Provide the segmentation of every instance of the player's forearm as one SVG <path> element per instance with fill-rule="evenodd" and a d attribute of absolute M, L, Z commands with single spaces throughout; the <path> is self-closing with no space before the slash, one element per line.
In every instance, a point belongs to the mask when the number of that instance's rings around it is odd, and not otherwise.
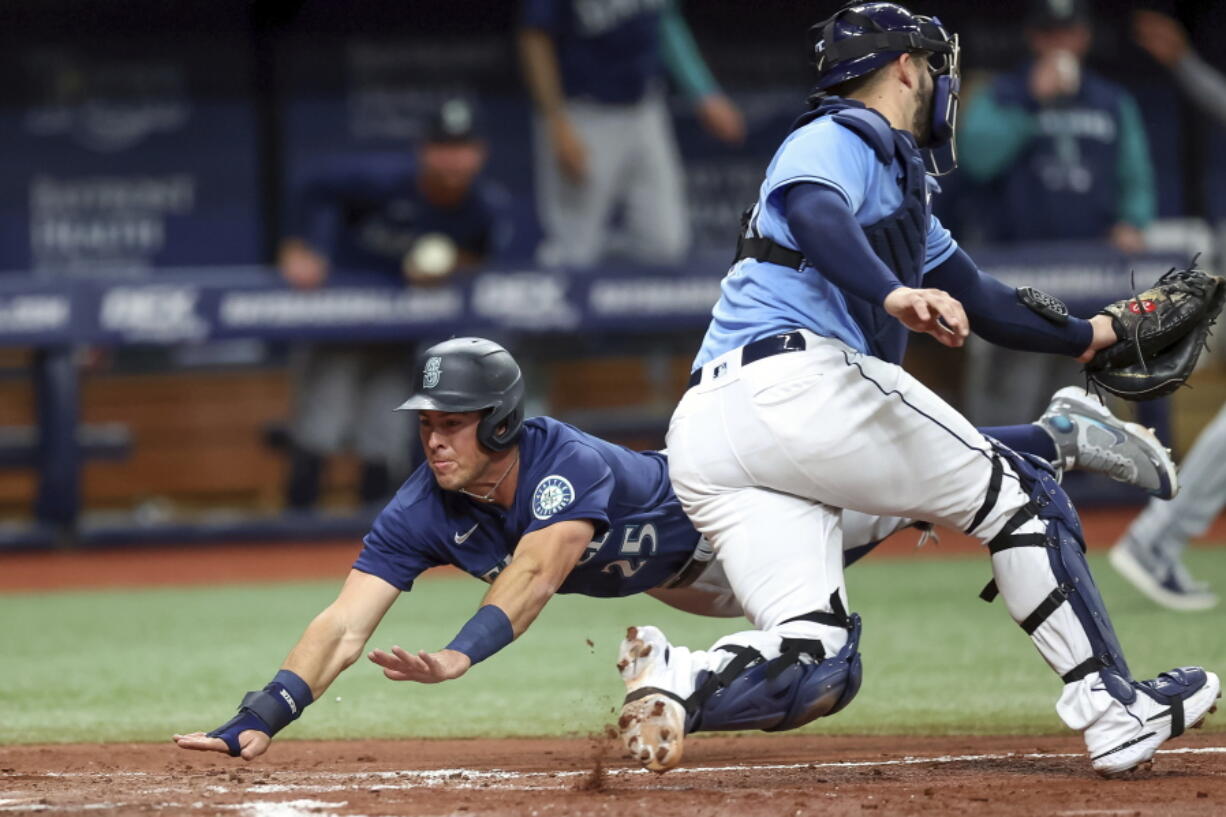
<path fill-rule="evenodd" d="M 946 291 L 961 302 L 970 321 L 971 330 L 991 343 L 1009 348 L 1073 356 L 1081 355 L 1092 342 L 1093 328 L 1088 321 L 1071 317 L 1062 325 L 1044 317 L 1025 305 L 1018 299 L 1017 290 L 981 272 L 965 252 L 959 248 L 952 256 L 925 276 L 925 284 Z"/>
<path fill-rule="evenodd" d="M 573 569 L 595 535 L 596 529 L 594 523 L 588 520 L 571 519 L 558 522 L 525 535 L 516 546 L 514 558 L 495 580 L 483 601 L 483 605 L 495 605 L 505 613 L 516 637 L 526 630 Z"/>
<path fill-rule="evenodd" d="M 499 576 L 484 598 L 483 603 L 498 606 L 510 620 L 515 637 L 521 635 L 532 623 L 560 586 L 561 579 L 550 576 L 543 565 L 527 559 L 514 560 Z"/>
<path fill-rule="evenodd" d="M 467 659 L 468 663 L 459 667 L 459 674 L 503 649 L 528 628 L 556 590 L 558 584 L 551 584 L 546 578 L 550 573 L 535 560 L 518 555 L 498 577 L 475 614 L 467 621 L 456 636 L 438 655 Z"/>
<path fill-rule="evenodd" d="M 1207 64 L 1194 52 L 1189 52 L 1173 66 L 1172 74 L 1190 100 L 1208 115 L 1212 117 L 1222 126 L 1226 127 L 1226 76 Z"/>
<path fill-rule="evenodd" d="M 1152 222 L 1156 212 L 1156 194 L 1153 169 L 1145 129 L 1136 105 L 1130 98 L 1124 98 L 1120 104 L 1119 131 L 1119 151 L 1117 174 L 1120 189 L 1118 215 L 1120 221 L 1141 228 Z"/>
<path fill-rule="evenodd" d="M 787 190 L 785 201 L 785 214 L 789 228 L 807 262 L 843 291 L 879 306 L 889 293 L 902 285 L 895 274 L 884 264 L 868 244 L 864 231 L 840 194 L 828 187 L 814 183 L 798 183 Z"/>
<path fill-rule="evenodd" d="M 519 32 L 518 41 L 521 66 L 530 96 L 538 112 L 547 117 L 565 114 L 565 99 L 554 44 L 547 32 L 528 28 Z"/>
<path fill-rule="evenodd" d="M 343 670 L 355 663 L 361 655 L 370 633 L 350 627 L 339 614 L 329 608 L 315 618 L 285 660 L 283 668 L 293 671 L 309 685 L 315 698 L 319 698 L 335 680 Z"/>
<path fill-rule="evenodd" d="M 1036 128 L 1034 116 L 1022 107 L 997 103 L 993 95 L 994 89 L 989 88 L 982 90 L 966 110 L 958 131 L 959 166 L 977 182 L 987 182 L 999 176 L 1013 161 L 1033 136 Z"/>
<path fill-rule="evenodd" d="M 661 13 L 660 23 L 661 53 L 663 60 L 677 84 L 692 101 L 720 91 L 718 86 L 703 59 L 688 27 L 674 3 L 668 3 Z"/>

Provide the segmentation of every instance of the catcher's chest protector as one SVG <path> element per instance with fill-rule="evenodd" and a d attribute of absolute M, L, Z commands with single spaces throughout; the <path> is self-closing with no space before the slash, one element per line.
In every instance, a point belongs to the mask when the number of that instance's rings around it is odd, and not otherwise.
<path fill-rule="evenodd" d="M 896 159 L 903 172 L 899 180 L 902 193 L 901 203 L 895 211 L 863 229 L 872 249 L 906 287 L 922 288 L 930 210 L 929 184 L 937 191 L 936 181 L 927 175 L 922 155 L 910 134 L 893 129 L 878 113 L 833 97 L 798 119 L 793 130 L 827 114 L 862 139 L 874 152 L 879 161 L 888 166 Z M 893 363 L 902 363 L 909 331 L 880 307 L 855 299 L 847 299 L 847 310 L 865 333 L 870 352 L 875 356 Z"/>

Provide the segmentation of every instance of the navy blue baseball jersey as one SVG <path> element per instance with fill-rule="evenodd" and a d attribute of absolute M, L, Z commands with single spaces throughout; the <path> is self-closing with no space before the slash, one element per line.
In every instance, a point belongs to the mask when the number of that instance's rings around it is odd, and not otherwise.
<path fill-rule="evenodd" d="M 1030 63 L 1013 72 L 997 78 L 989 90 L 996 104 L 1007 109 L 1019 109 L 1031 115 L 1031 134 L 1020 154 L 1004 169 L 995 190 L 1001 197 L 995 202 L 1000 209 L 995 238 L 1002 241 L 1069 240 L 1101 238 L 1118 222 L 1131 219 L 1125 196 L 1139 194 L 1123 189 L 1124 178 L 1144 173 L 1145 181 L 1135 180 L 1131 184 L 1152 187 L 1150 161 L 1144 146 L 1144 128 L 1135 101 L 1124 88 L 1089 70 L 1083 71 L 1077 95 L 1058 104 L 1040 105 L 1029 91 Z M 1153 214 L 1152 191 L 1144 202 L 1132 208 L 1137 226 L 1142 226 Z M 1140 139 L 1142 143 L 1136 162 L 1127 150 L 1128 143 Z"/>
<path fill-rule="evenodd" d="M 413 164 L 407 157 L 378 155 L 335 162 L 322 168 L 305 186 L 293 209 L 291 232 L 327 255 L 334 269 L 341 271 L 374 272 L 400 276 L 404 257 L 423 234 L 440 233 L 450 238 L 460 250 L 485 258 L 495 255 L 507 245 L 509 226 L 504 192 L 479 178 L 466 198 L 454 208 L 440 208 L 427 201 L 420 192 Z"/>
<path fill-rule="evenodd" d="M 564 92 L 568 98 L 585 98 L 607 104 L 626 104 L 638 101 L 661 75 L 660 28 L 661 12 L 667 0 L 525 0 L 521 20 L 523 27 L 542 29 L 551 35 L 555 43 Z"/>
<path fill-rule="evenodd" d="M 626 596 L 665 584 L 686 565 L 700 538 L 671 490 L 665 456 L 657 452 L 636 452 L 607 442 L 549 417 L 527 419 L 519 439 L 520 455 L 518 484 L 513 505 L 508 509 L 455 492 L 440 489 L 426 464 L 419 467 L 375 520 L 354 567 L 407 591 L 421 572 L 432 566 L 450 564 L 490 583 L 509 562 L 521 537 L 564 520 L 589 520 L 595 527 L 595 538 L 558 591 L 600 597 Z"/>

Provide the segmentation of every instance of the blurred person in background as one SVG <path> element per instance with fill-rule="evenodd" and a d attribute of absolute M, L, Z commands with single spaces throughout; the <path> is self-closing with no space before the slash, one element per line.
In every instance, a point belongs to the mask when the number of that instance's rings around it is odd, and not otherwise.
<path fill-rule="evenodd" d="M 386 279 L 412 286 L 431 286 L 496 255 L 508 242 L 509 224 L 502 192 L 480 177 L 488 151 L 477 129 L 474 109 L 462 99 L 449 99 L 433 114 L 413 162 L 390 167 L 360 161 L 329 168 L 310 180 L 293 206 L 292 233 L 282 241 L 278 263 L 284 279 L 296 289 L 314 289 L 327 282 Z M 406 392 L 412 348 L 407 344 L 340 344 L 308 346 L 296 363 L 295 411 L 291 432 L 291 463 L 285 498 L 290 509 L 305 510 L 318 504 L 324 460 L 351 444 L 361 462 L 358 495 L 364 506 L 385 501 L 408 468 L 410 430 L 402 417 L 385 410 Z"/>
<path fill-rule="evenodd" d="M 1171 500 L 1152 499 L 1109 553 L 1109 560 L 1115 569 L 1149 598 L 1169 609 L 1185 611 L 1207 610 L 1216 606 L 1219 600 L 1208 584 L 1193 578 L 1184 564 L 1183 555 L 1191 538 L 1203 535 L 1226 504 L 1226 468 L 1222 465 L 1226 452 L 1226 407 L 1223 407 L 1201 433 L 1179 467 L 1179 479 L 1183 489 Z"/>
<path fill-rule="evenodd" d="M 1199 109 L 1216 120 L 1222 127 L 1226 127 L 1226 76 L 1205 62 L 1191 46 L 1187 32 L 1177 20 L 1157 12 L 1144 10 L 1136 13 L 1133 19 L 1133 32 L 1136 42 L 1155 60 L 1169 70 L 1180 88 Z"/>
<path fill-rule="evenodd" d="M 673 0 L 524 0 L 518 40 L 525 80 L 537 113 L 535 124 L 537 202 L 546 237 L 538 255 L 543 264 L 588 267 L 611 255 L 646 263 L 664 264 L 679 261 L 689 249 L 690 234 L 682 168 L 663 86 L 665 68 L 691 101 L 704 128 L 722 142 L 737 146 L 746 138 L 742 114 L 715 84 Z M 623 224 L 615 233 L 614 224 L 620 215 Z"/>
<path fill-rule="evenodd" d="M 969 102 L 959 133 L 960 166 L 977 182 L 998 186 L 1001 222 L 994 228 L 1000 241 L 1106 239 L 1123 252 L 1134 253 L 1144 250 L 1143 228 L 1153 219 L 1156 207 L 1153 172 L 1146 136 L 1135 99 L 1123 88 L 1083 65 L 1093 39 L 1087 0 L 1033 0 L 1024 33 L 1032 58 L 1014 71 L 998 77 Z"/>
<path fill-rule="evenodd" d="M 1013 71 L 999 76 L 969 100 L 958 131 L 959 163 L 969 180 L 992 191 L 991 223 L 982 225 L 986 238 L 999 243 L 1103 240 L 1123 253 L 1138 253 L 1146 249 L 1142 231 L 1155 216 L 1156 200 L 1153 165 L 1137 104 L 1129 92 L 1084 65 L 1092 40 L 1092 22 L 1087 0 L 1032 0 L 1025 24 L 1025 40 L 1032 57 Z M 979 424 L 1001 424 L 1039 409 L 1043 397 L 1061 383 L 1074 382 L 1080 374 L 1071 360 L 1026 357 L 1024 365 L 1019 353 L 975 343 L 969 344 L 963 395 L 967 416 Z M 998 371 L 1010 371 L 1010 378 L 990 376 Z M 1162 424 L 1161 418 L 1148 419 L 1151 424 Z"/>
<path fill-rule="evenodd" d="M 1224 406 L 1200 434 L 1179 469 L 1183 490 L 1171 501 L 1152 500 L 1109 553 L 1110 563 L 1139 590 L 1159 604 L 1170 609 L 1189 611 L 1212 609 L 1220 601 L 1207 584 L 1191 577 L 1182 557 L 1191 537 L 1203 535 L 1226 503 L 1226 416 Z M 1226 77 L 1203 61 L 1191 46 L 1187 33 L 1177 20 L 1153 11 L 1139 11 L 1134 17 L 1134 37 L 1140 46 L 1169 71 L 1192 103 L 1226 128 Z"/>

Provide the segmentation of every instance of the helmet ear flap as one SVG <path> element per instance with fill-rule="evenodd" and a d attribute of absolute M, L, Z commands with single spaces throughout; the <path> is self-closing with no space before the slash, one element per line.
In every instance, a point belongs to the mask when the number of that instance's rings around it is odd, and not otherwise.
<path fill-rule="evenodd" d="M 516 442 L 523 427 L 524 413 L 522 396 L 523 388 L 522 379 L 509 389 L 507 402 L 488 410 L 479 422 L 476 433 L 479 444 L 488 450 L 495 452 L 506 450 Z"/>

